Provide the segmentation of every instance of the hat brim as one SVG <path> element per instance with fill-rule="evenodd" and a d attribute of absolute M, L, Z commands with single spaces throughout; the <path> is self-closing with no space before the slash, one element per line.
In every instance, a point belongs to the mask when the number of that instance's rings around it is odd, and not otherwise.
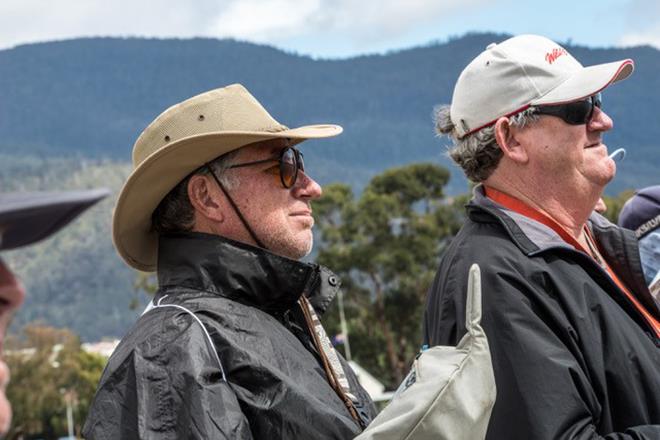
<path fill-rule="evenodd" d="M 328 124 L 307 126 L 275 132 L 229 131 L 202 134 L 182 139 L 158 150 L 144 160 L 130 175 L 120 193 L 113 215 L 113 241 L 118 254 L 131 266 L 142 271 L 154 271 L 156 267 L 158 235 L 151 228 L 151 217 L 153 212 L 164 197 L 186 176 L 206 163 L 222 155 L 256 142 L 279 138 L 290 138 L 293 145 L 308 139 L 333 137 L 340 134 L 343 130 L 340 126 Z"/>
<path fill-rule="evenodd" d="M 109 194 L 108 189 L 96 189 L 94 190 L 59 192 L 38 192 L 8 193 L 0 194 L 0 250 L 13 249 L 31 244 L 50 236 L 65 226 L 87 209 Z"/>
<path fill-rule="evenodd" d="M 631 75 L 634 69 L 633 60 L 627 59 L 619 61 L 586 67 L 578 71 L 568 79 L 543 96 L 531 102 L 530 105 L 555 105 L 575 101 L 596 94 L 614 82 L 620 81 Z"/>

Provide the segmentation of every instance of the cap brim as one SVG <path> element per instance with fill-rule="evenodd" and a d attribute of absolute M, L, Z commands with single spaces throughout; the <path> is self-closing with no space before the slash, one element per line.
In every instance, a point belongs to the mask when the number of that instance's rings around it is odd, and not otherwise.
<path fill-rule="evenodd" d="M 293 145 L 308 139 L 333 137 L 340 134 L 343 130 L 340 126 L 328 124 L 307 126 L 276 132 L 245 132 L 241 131 L 229 132 L 208 133 L 182 139 L 156 151 L 139 165 L 128 178 L 118 198 L 113 217 L 113 242 L 118 253 L 130 266 L 143 271 L 152 271 L 156 269 L 157 253 L 157 234 L 151 230 L 151 215 L 162 199 L 186 176 L 206 163 L 222 155 L 253 143 L 278 138 L 290 138 Z"/>
<path fill-rule="evenodd" d="M 0 194 L 0 250 L 12 249 L 31 244 L 48 237 L 58 231 L 69 223 L 81 213 L 109 194 L 108 189 L 97 189 L 93 190 L 60 192 L 43 192 L 9 193 Z"/>
<path fill-rule="evenodd" d="M 614 82 L 620 81 L 631 75 L 634 69 L 634 65 L 631 59 L 586 67 L 578 71 L 561 84 L 543 96 L 531 102 L 530 105 L 549 105 L 560 104 L 577 100 L 596 94 Z"/>

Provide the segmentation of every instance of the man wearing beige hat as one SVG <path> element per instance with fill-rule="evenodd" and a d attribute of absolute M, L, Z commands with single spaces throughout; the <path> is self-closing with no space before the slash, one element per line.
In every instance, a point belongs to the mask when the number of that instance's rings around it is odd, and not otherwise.
<path fill-rule="evenodd" d="M 166 110 L 145 129 L 133 148 L 134 169 L 119 195 L 113 218 L 113 240 L 119 254 L 130 266 L 143 271 L 157 271 L 159 288 L 150 309 L 143 314 L 112 355 L 101 380 L 83 431 L 87 439 L 167 439 L 194 438 L 217 439 L 350 439 L 360 432 L 374 414 L 373 404 L 347 364 L 333 348 L 318 319 L 339 289 L 339 279 L 325 268 L 298 260 L 312 250 L 312 201 L 321 195 L 321 188 L 305 171 L 302 153 L 294 146 L 307 139 L 335 136 L 343 130 L 337 125 L 316 125 L 290 129 L 276 122 L 248 91 L 238 84 L 197 95 Z"/>
<path fill-rule="evenodd" d="M 631 59 L 584 68 L 567 50 L 546 38 L 525 34 L 490 46 L 470 62 L 458 78 L 450 105 L 437 109 L 437 130 L 454 140 L 449 153 L 477 186 L 467 209 L 467 221 L 444 255 L 428 297 L 424 329 L 426 344 L 453 345 L 464 335 L 466 274 L 473 263 L 480 264 L 484 287 L 482 324 L 490 343 L 497 394 L 486 438 L 493 439 L 659 439 L 660 435 L 660 313 L 644 282 L 635 235 L 617 227 L 593 211 L 605 186 L 614 177 L 615 167 L 602 137 L 614 124 L 606 113 L 600 93 L 610 85 L 628 77 L 634 69 Z"/>

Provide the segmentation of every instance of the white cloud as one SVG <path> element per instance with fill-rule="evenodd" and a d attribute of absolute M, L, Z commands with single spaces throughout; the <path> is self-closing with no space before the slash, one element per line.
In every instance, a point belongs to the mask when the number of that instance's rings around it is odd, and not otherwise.
<path fill-rule="evenodd" d="M 230 37 L 274 44 L 293 39 L 315 38 L 330 41 L 335 38 L 351 42 L 358 49 L 367 50 L 377 42 L 392 41 L 423 26 L 442 20 L 460 8 L 464 9 L 487 2 L 483 0 L 361 0 L 198 0 L 192 3 L 179 0 L 1 0 L 0 5 L 0 49 L 22 43 L 87 36 L 210 37 Z"/>
<path fill-rule="evenodd" d="M 21 43 L 88 36 L 124 36 L 185 37 L 211 35 L 213 20 L 223 6 L 223 2 L 214 0 L 197 0 L 192 8 L 190 3 L 176 0 L 149 1 L 125 0 L 99 1 L 95 0 L 1 0 L 0 5 L 0 47 L 7 47 Z"/>
<path fill-rule="evenodd" d="M 433 0 L 410 0 L 406 1 L 388 0 L 384 1 L 370 0 L 358 2 L 350 0 L 339 0 L 335 1 L 327 1 L 326 9 L 317 22 L 333 29 L 351 33 L 356 38 L 378 39 L 383 38 L 393 38 L 410 31 L 417 27 L 436 21 L 460 8 L 470 8 L 478 4 L 487 2 L 479 0 L 447 0 L 443 1 Z"/>
<path fill-rule="evenodd" d="M 349 42 L 356 50 L 370 51 L 388 41 L 393 41 L 409 32 L 438 20 L 456 10 L 459 6 L 463 8 L 486 2 L 483 0 L 409 0 L 405 2 L 398 0 L 363 0 L 359 2 L 352 0 L 231 0 L 220 10 L 214 25 L 215 36 L 231 37 L 274 44 L 291 39 L 313 38 L 330 42 L 334 38 Z"/>
<path fill-rule="evenodd" d="M 660 49 L 660 26 L 656 27 L 658 28 L 648 30 L 641 32 L 636 32 L 630 33 L 623 35 L 619 42 L 620 45 L 625 47 L 643 45 L 650 45 Z"/>
<path fill-rule="evenodd" d="M 660 3 L 655 0 L 632 0 L 627 3 L 627 12 L 625 22 L 626 28 L 623 35 L 619 39 L 618 43 L 623 46 L 630 46 L 647 44 L 660 48 Z"/>
<path fill-rule="evenodd" d="M 213 27 L 217 36 L 234 37 L 256 41 L 269 41 L 296 36 L 309 30 L 310 20 L 322 7 L 321 0 L 232 0 L 227 7 L 219 11 Z"/>

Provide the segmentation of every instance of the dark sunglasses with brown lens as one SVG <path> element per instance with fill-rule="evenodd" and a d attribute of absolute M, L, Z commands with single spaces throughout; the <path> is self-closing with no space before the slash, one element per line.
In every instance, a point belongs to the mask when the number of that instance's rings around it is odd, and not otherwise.
<path fill-rule="evenodd" d="M 279 162 L 279 174 L 282 185 L 286 188 L 290 188 L 294 186 L 297 180 L 299 170 L 304 172 L 304 165 L 303 154 L 298 150 L 292 147 L 285 147 L 277 156 L 261 160 L 243 163 L 235 164 L 228 167 L 229 169 L 249 166 L 273 162 Z"/>

